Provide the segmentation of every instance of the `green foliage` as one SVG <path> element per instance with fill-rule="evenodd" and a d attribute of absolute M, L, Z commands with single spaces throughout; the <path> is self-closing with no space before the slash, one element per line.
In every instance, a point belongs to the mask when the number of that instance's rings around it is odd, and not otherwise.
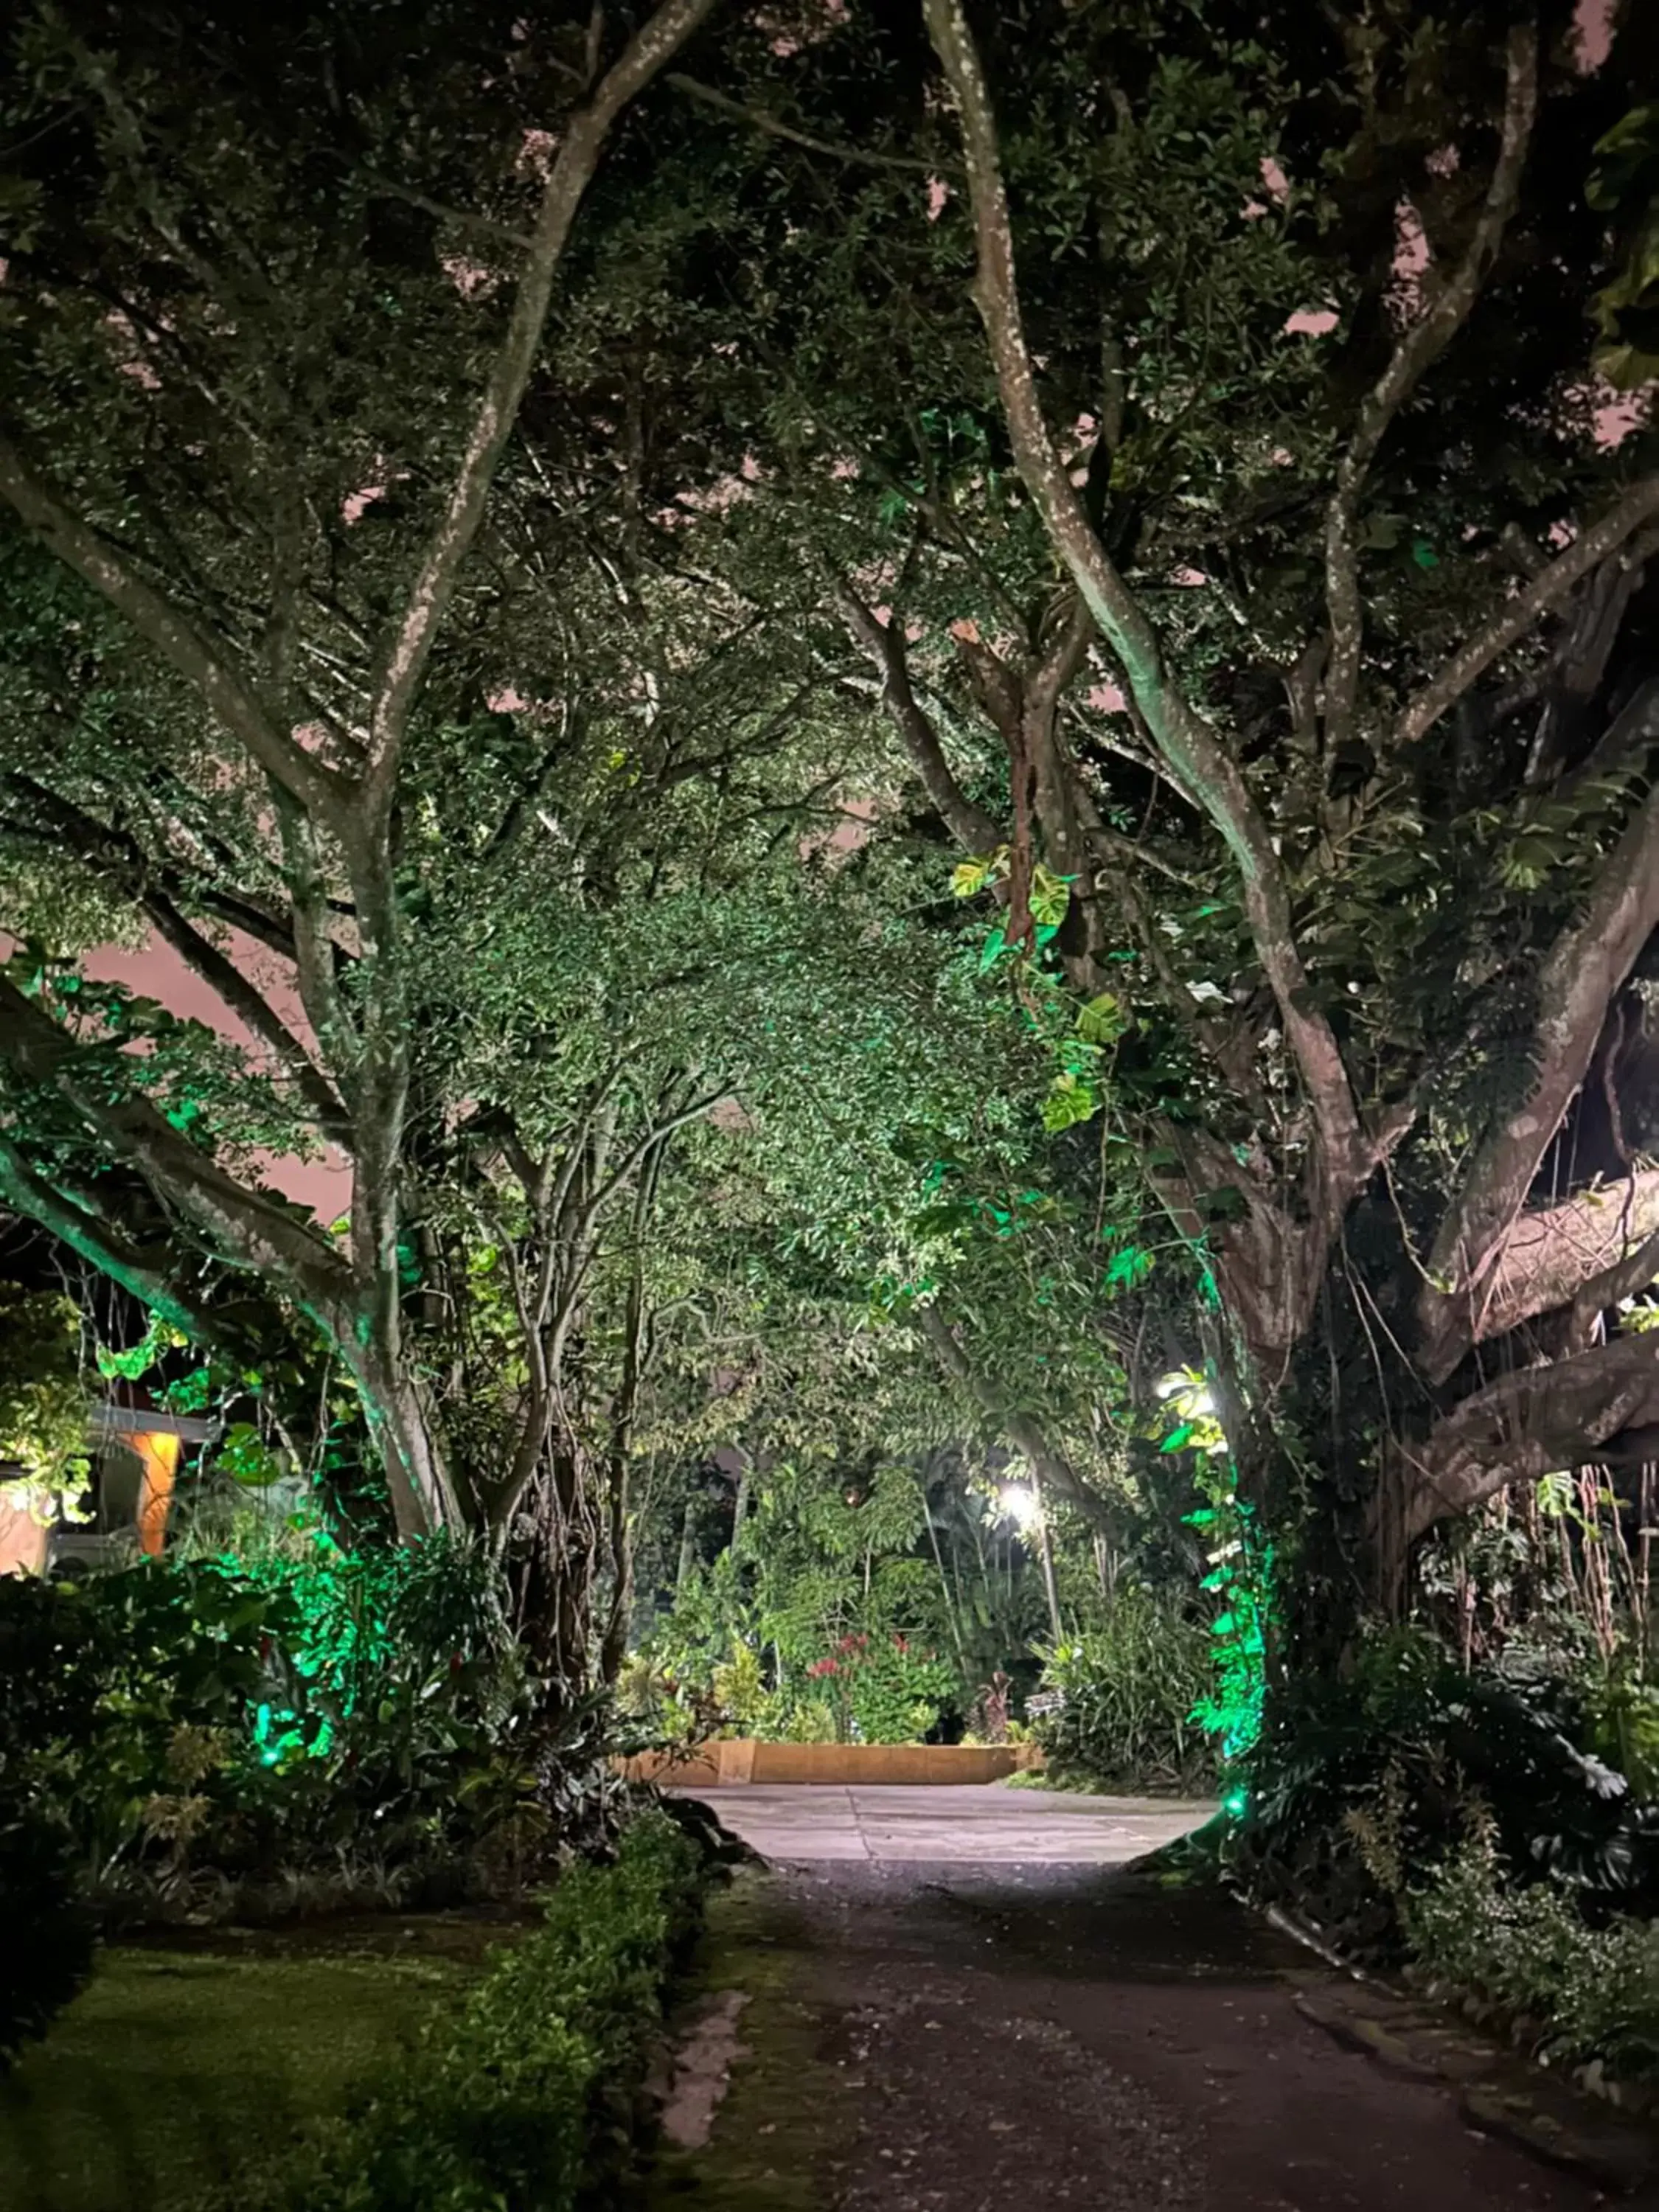
<path fill-rule="evenodd" d="M 1467 1673 L 1426 1634 L 1413 1628 L 1369 1638 L 1346 1678 L 1297 1677 L 1280 1686 L 1267 1708 L 1262 1735 L 1251 1759 L 1249 1811 L 1235 1839 L 1238 1860 L 1264 1892 L 1295 1898 L 1358 1956 L 1398 1955 L 1406 1869 L 1429 1872 L 1453 1857 L 1476 1824 L 1486 1824 L 1505 1877 L 1524 1883 L 1547 1876 L 1573 1890 L 1594 1909 L 1650 1912 L 1659 1903 L 1659 1807 L 1638 1798 L 1623 1776 L 1588 1747 L 1595 1731 L 1583 1695 L 1570 1680 L 1535 1668 Z"/>
<path fill-rule="evenodd" d="M 10 1696 L 23 1723 L 8 1754 L 90 1893 L 120 1914 L 222 1910 L 239 1896 L 249 1910 L 323 1874 L 403 1892 L 517 1883 L 554 1842 L 554 1824 L 531 1733 L 534 1691 L 501 1617 L 493 1571 L 474 1547 L 437 1537 L 392 1551 L 346 1554 L 315 1532 L 305 1550 L 245 1570 L 231 1560 L 149 1563 L 76 1582 L 0 1583 L 0 1630 L 15 1622 L 21 1642 Z M 48 1670 L 56 1690 L 49 1701 L 39 1679 Z"/>
<path fill-rule="evenodd" d="M 1547 2060 L 1593 2069 L 1599 2078 L 1639 2087 L 1659 2076 L 1659 1922 L 1617 1917 L 1594 1925 L 1585 1919 L 1580 1893 L 1557 1879 L 1516 1884 L 1483 1831 L 1405 1896 L 1401 1911 L 1405 1935 L 1413 1960 L 1432 1991 L 1465 2001 L 1474 1998 L 1500 2025 L 1528 2023 L 1533 2050 Z"/>
<path fill-rule="evenodd" d="M 1148 1790 L 1196 1794 L 1212 1784 L 1215 1771 L 1213 1750 L 1194 1714 L 1210 1686 L 1209 1641 L 1203 1628 L 1171 1597 L 1127 1582 L 1121 1585 L 1097 1626 L 1048 1654 L 1042 1691 L 1060 1701 L 1034 1721 L 1034 1731 L 1058 1780 L 1075 1779 L 1127 1791 Z"/>
<path fill-rule="evenodd" d="M 626 1829 L 612 1865 L 577 1863 L 567 1870 L 548 1899 L 542 1927 L 501 1954 L 457 2013 L 434 2023 L 417 2057 L 354 2116 L 299 2147 L 266 2191 L 239 2191 L 238 2206 L 258 2212 L 571 2212 L 582 2195 L 611 2180 L 615 2152 L 660 2017 L 669 1966 L 695 1929 L 701 1884 L 697 1851 L 682 1831 L 662 1814 L 647 1814 Z"/>
<path fill-rule="evenodd" d="M 841 1716 L 841 1739 L 880 1744 L 921 1741 L 933 1731 L 957 1687 L 953 1669 L 933 1654 L 916 1648 L 902 1634 L 881 1638 L 855 1633 L 839 1639 L 832 1650 L 807 1667 L 806 1674 Z"/>
<path fill-rule="evenodd" d="M 711 1686 L 713 1698 L 735 1735 L 750 1734 L 767 1710 L 767 1690 L 764 1670 L 759 1652 L 748 1644 L 734 1641 L 728 1661 L 712 1670 Z"/>
<path fill-rule="evenodd" d="M 1617 1653 L 1611 1663 L 1589 1669 L 1580 1678 L 1588 1730 L 1587 1747 L 1626 1778 L 1637 1798 L 1659 1802 L 1659 1685 L 1649 1678 L 1635 1654 L 1625 1649 Z"/>
<path fill-rule="evenodd" d="M 78 1362 L 82 1319 L 72 1301 L 49 1292 L 27 1292 L 12 1285 L 0 1283 L 0 1498 L 49 1521 L 63 1515 L 75 1519 L 81 1509 L 89 1471 L 87 1447 L 88 1395 Z"/>
<path fill-rule="evenodd" d="M 1596 143 L 1596 162 L 1584 194 L 1592 209 L 1614 220 L 1623 252 L 1615 276 L 1595 295 L 1594 308 L 1601 340 L 1595 360 L 1601 373 L 1613 387 L 1633 392 L 1659 374 L 1659 103 L 1633 108 Z"/>
<path fill-rule="evenodd" d="M 1200 1450 L 1195 1479 L 1206 1503 L 1184 1517 L 1204 1540 L 1206 1569 L 1200 1585 L 1221 1607 L 1211 1620 L 1212 1680 L 1194 1715 L 1215 1740 L 1225 1762 L 1248 1760 L 1261 1733 L 1267 1691 L 1268 1639 L 1274 1607 L 1274 1547 L 1263 1532 L 1255 1508 L 1237 1496 L 1236 1471 L 1230 1456 L 1208 1451 L 1198 1431 L 1188 1438 Z"/>

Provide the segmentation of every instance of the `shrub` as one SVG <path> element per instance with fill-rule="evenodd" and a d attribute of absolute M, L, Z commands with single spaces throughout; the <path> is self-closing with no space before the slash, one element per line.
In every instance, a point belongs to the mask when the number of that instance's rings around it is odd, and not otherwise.
<path fill-rule="evenodd" d="M 1587 1924 L 1576 1894 L 1558 1880 L 1519 1886 L 1505 1877 L 1488 1834 L 1473 1839 L 1402 1902 L 1402 1921 L 1411 1954 L 1434 1987 L 1474 1998 L 1511 2025 L 1523 2025 L 1530 2045 L 1544 2057 L 1599 2067 L 1615 2081 L 1641 2082 L 1659 2075 L 1659 1925 L 1617 1917 L 1601 1928 Z"/>
<path fill-rule="evenodd" d="M 1054 1648 L 1044 1667 L 1043 1690 L 1060 1701 L 1035 1720 L 1034 1731 L 1055 1778 L 1128 1789 L 1197 1790 L 1213 1783 L 1214 1760 L 1209 1740 L 1193 1715 L 1210 1686 L 1210 1640 L 1206 1632 L 1159 1594 L 1130 1585 L 1121 1589 L 1103 1625 Z"/>
<path fill-rule="evenodd" d="M 1659 1904 L 1659 1808 L 1637 1799 L 1625 1777 L 1583 1746 L 1593 1733 L 1582 1694 L 1571 1683 L 1541 1673 L 1468 1674 L 1425 1635 L 1401 1629 L 1370 1640 L 1346 1676 L 1304 1678 L 1276 1689 L 1252 1766 L 1249 1813 L 1233 1844 L 1234 1858 L 1255 1888 L 1310 1909 L 1355 1955 L 1385 1959 L 1401 1951 L 1400 1868 L 1437 1868 L 1461 1850 L 1474 1820 L 1489 1815 L 1495 1860 L 1506 1878 L 1526 1883 L 1549 1875 L 1600 1909 L 1643 1912 Z"/>
<path fill-rule="evenodd" d="M 316 2139 L 264 2192 L 239 2186 L 237 2207 L 270 2212 L 567 2212 L 607 2179 L 645 2065 L 673 1954 L 695 1927 L 701 1876 L 697 1849 L 675 1822 L 653 1811 L 625 1831 L 614 1865 L 576 1864 L 551 1893 L 541 1928 L 501 1954 L 457 2014 L 438 2020 L 406 2075 Z"/>
<path fill-rule="evenodd" d="M 805 1674 L 838 1711 L 840 1735 L 872 1744 L 921 1741 L 936 1726 L 957 1686 L 952 1668 L 899 1633 L 882 1638 L 857 1633 L 842 1638 L 830 1654 L 807 1668 Z"/>
<path fill-rule="evenodd" d="M 79 1987 L 92 1963 L 92 1928 L 76 1904 L 74 1827 L 58 1766 L 62 1747 L 86 1746 L 92 1739 L 95 1684 L 89 1622 L 58 1604 L 47 1587 L 27 1577 L 0 1581 L 0 1890 L 10 1923 L 0 1960 L 0 2069 L 27 2038 L 39 2033 Z"/>
<path fill-rule="evenodd" d="M 550 1743 L 483 1565 L 470 1548 L 443 1541 L 360 1557 L 323 1547 L 248 1573 L 230 1559 L 143 1564 L 74 1581 L 0 1583 L 0 1643 L 9 1653 L 0 1740 L 0 1798 L 12 1791 L 8 1773 L 26 1773 L 38 1830 L 50 1828 L 72 1860 L 76 1880 L 110 1912 L 142 1917 L 182 1911 L 286 1909 L 325 1901 L 398 1903 L 473 1886 L 515 1887 L 539 1874 L 555 1828 L 575 1812 L 560 1760 L 592 1766 L 591 1713 L 574 1715 L 581 1742 Z"/>

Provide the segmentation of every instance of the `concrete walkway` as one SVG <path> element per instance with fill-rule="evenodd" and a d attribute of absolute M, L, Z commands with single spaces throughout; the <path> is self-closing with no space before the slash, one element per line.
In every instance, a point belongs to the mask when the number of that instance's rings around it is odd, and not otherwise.
<path fill-rule="evenodd" d="M 990 1785 L 887 1786 L 758 1785 L 687 1790 L 711 1806 L 721 1821 L 769 1861 L 787 1864 L 834 1861 L 982 1864 L 1118 1865 L 1137 1858 L 1201 1825 L 1215 1809 L 1210 1803 L 1103 1797 Z"/>

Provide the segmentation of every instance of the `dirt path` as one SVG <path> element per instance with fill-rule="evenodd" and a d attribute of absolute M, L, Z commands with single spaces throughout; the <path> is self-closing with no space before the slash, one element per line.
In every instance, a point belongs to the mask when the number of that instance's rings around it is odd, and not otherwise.
<path fill-rule="evenodd" d="M 912 1860 L 823 1863 L 744 1874 L 716 1905 L 702 2002 L 728 2055 L 734 2034 L 743 2051 L 705 2146 L 666 2153 L 653 2185 L 653 2212 L 689 2204 L 712 2212 L 1577 2212 L 1605 2200 L 1593 2184 L 1467 2126 L 1451 2090 L 1395 2075 L 1303 2017 L 1297 1996 L 1328 1977 L 1220 1895 L 1170 1888 L 1103 1866 L 937 1864 Z"/>

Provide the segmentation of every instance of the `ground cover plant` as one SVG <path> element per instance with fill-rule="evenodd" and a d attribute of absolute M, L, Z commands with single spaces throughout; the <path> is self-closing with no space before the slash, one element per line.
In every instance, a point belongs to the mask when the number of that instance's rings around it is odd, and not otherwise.
<path fill-rule="evenodd" d="M 547 1900 L 541 1926 L 502 1952 L 457 2008 L 433 2022 L 421 2051 L 395 2081 L 384 2081 L 354 2113 L 281 2164 L 262 2197 L 258 2182 L 239 2184 L 237 2201 L 308 2212 L 448 2212 L 448 2208 L 501 2206 L 508 2212 L 573 2212 L 578 2203 L 605 2202 L 632 2125 L 632 2100 L 643 2075 L 669 1971 L 696 1930 L 702 1869 L 697 1848 L 678 1824 L 653 1813 L 627 1829 L 611 1864 L 580 1863 L 568 1869 Z"/>

